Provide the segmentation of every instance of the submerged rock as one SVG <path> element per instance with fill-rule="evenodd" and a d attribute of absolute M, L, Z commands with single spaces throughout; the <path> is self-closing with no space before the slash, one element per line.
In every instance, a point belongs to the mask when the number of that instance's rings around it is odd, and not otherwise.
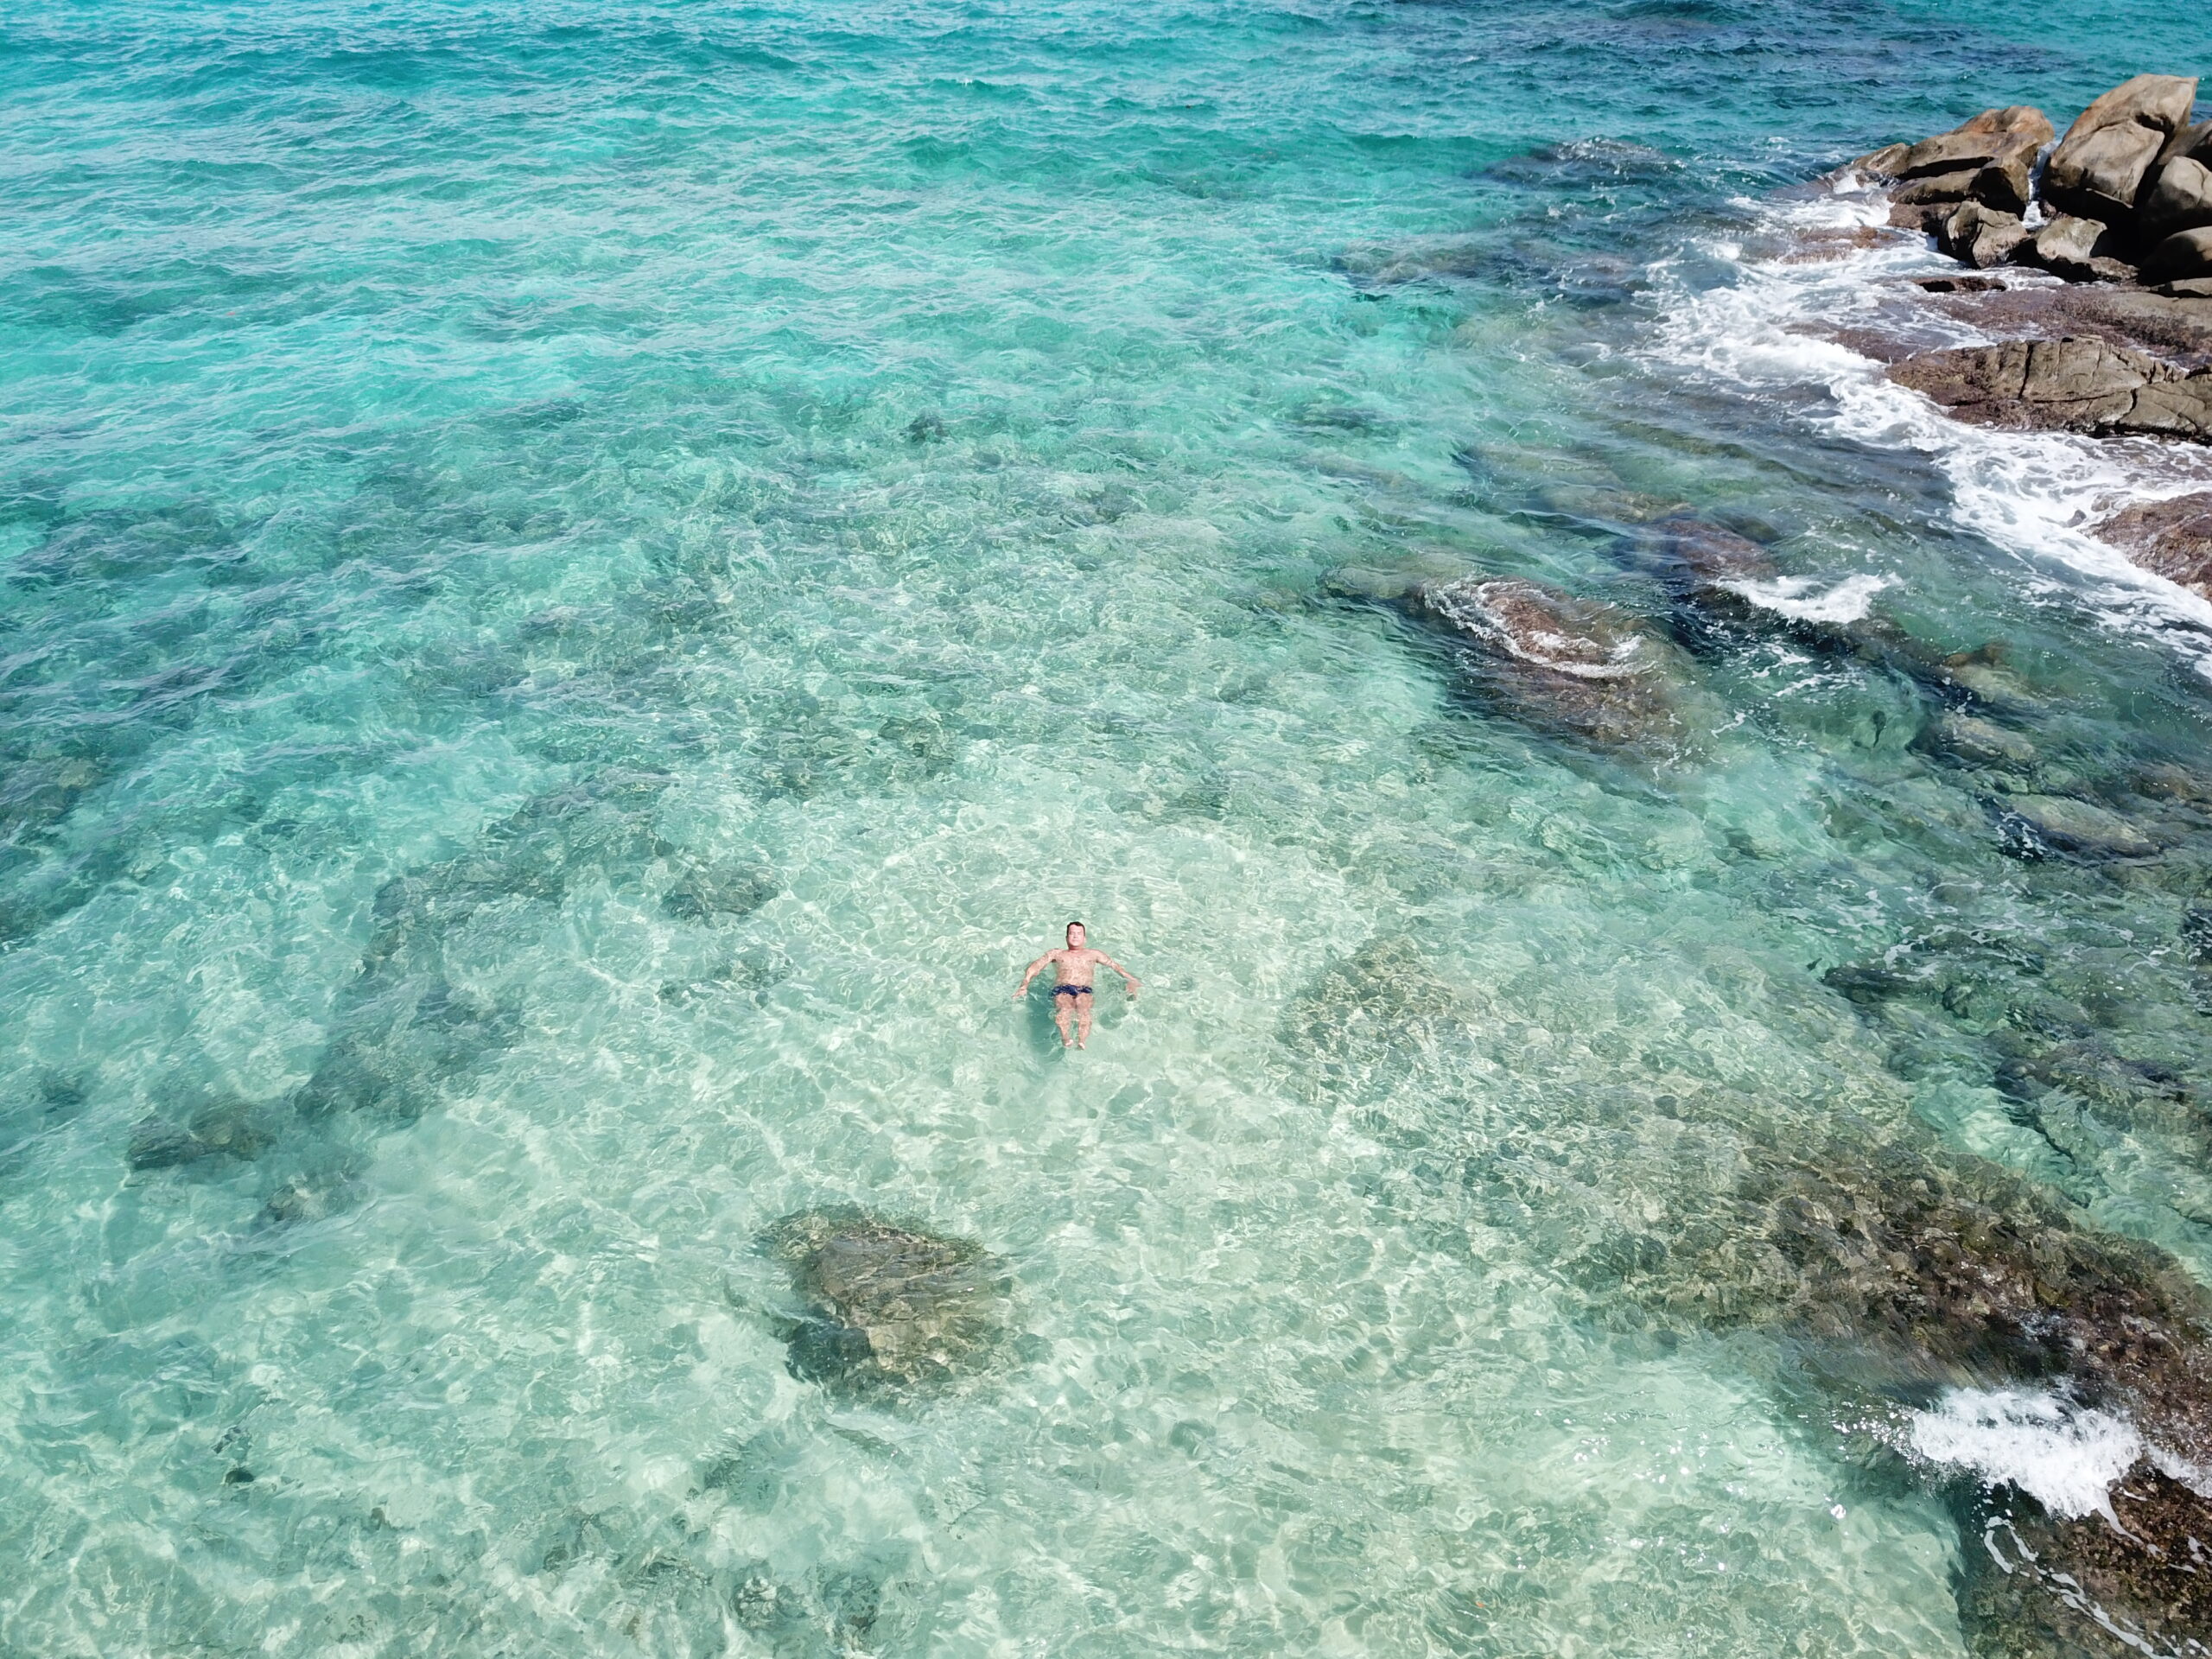
<path fill-rule="evenodd" d="M 709 920 L 719 917 L 741 918 L 759 910 L 781 892 L 781 883 L 771 871 L 754 866 L 723 863 L 683 866 L 663 897 L 663 909 L 670 915 L 685 920 Z"/>
<path fill-rule="evenodd" d="M 2024 767 L 2032 765 L 2037 755 L 2033 742 L 2024 735 L 1981 717 L 1952 710 L 1939 717 L 1922 736 L 1922 746 L 1940 754 L 1976 766 L 1999 767 Z"/>
<path fill-rule="evenodd" d="M 2188 1079 L 2159 1065 L 2125 1058 L 2096 1044 L 2082 1040 L 2004 1061 L 1993 1074 L 1997 1086 L 2012 1098 L 2034 1104 L 2054 1092 L 2074 1097 L 2111 1116 L 2124 1128 L 2183 1136 L 2204 1149 L 2212 1124 Z"/>
<path fill-rule="evenodd" d="M 327 1147 L 311 1166 L 298 1170 L 269 1187 L 257 1218 L 261 1225 L 272 1228 L 293 1226 L 328 1219 L 349 1211 L 359 1203 L 366 1192 L 360 1177 L 359 1156 Z"/>
<path fill-rule="evenodd" d="M 1005 1336 L 1010 1282 L 1003 1262 L 973 1243 L 906 1230 L 852 1210 L 823 1210 L 797 1213 L 777 1223 L 764 1237 L 767 1250 L 787 1267 L 808 1313 L 785 1333 L 793 1375 L 861 1391 L 944 1382 L 980 1370 L 990 1361 Z"/>
<path fill-rule="evenodd" d="M 493 1003 L 458 990 L 441 978 L 391 985 L 345 1009 L 338 1033 L 294 1102 L 302 1116 L 314 1122 L 340 1112 L 372 1112 L 410 1122 L 432 1106 L 444 1090 L 472 1077 L 520 1039 L 520 1010 L 510 1005 Z"/>
<path fill-rule="evenodd" d="M 131 1169 L 143 1171 L 181 1166 L 215 1154 L 217 1149 L 205 1146 L 184 1127 L 150 1116 L 132 1126 L 125 1157 Z"/>
<path fill-rule="evenodd" d="M 394 877 L 379 889 L 373 905 L 373 931 L 362 963 L 365 980 L 435 967 L 445 938 L 487 906 L 512 899 L 558 903 L 581 868 L 598 867 L 620 874 L 668 850 L 652 832 L 651 812 L 670 781 L 664 775 L 612 770 L 533 798 L 484 832 L 467 850 L 456 857 Z"/>
<path fill-rule="evenodd" d="M 2189 1485 L 2146 1460 L 2137 1463 L 2109 1490 L 2109 1513 L 2072 1517 L 2053 1514 L 2021 1497 L 1970 1522 L 1961 1542 L 1964 1583 L 1960 1600 L 1961 1620 L 1973 1650 L 1983 1659 L 2139 1658 L 2145 1654 L 2202 1654 L 2212 1641 L 2212 1506 Z"/>
<path fill-rule="evenodd" d="M 1478 691 L 1525 721 L 1609 748 L 1674 747 L 1685 734 L 1680 703 L 1687 688 L 1682 671 L 1669 647 L 1638 619 L 1614 606 L 1580 598 L 1523 578 L 1471 578 L 1419 586 L 1408 597 L 1413 613 L 1445 629 L 1458 646 L 1460 666 Z"/>
<path fill-rule="evenodd" d="M 2030 793 L 2003 797 L 1999 813 L 2009 830 L 2028 832 L 2018 849 L 2032 856 L 2053 849 L 2097 856 L 2141 858 L 2157 851 L 2157 842 L 2120 815 L 2088 802 L 2065 797 Z"/>
<path fill-rule="evenodd" d="M 1410 940 L 1386 936 L 1370 939 L 1352 955 L 1333 964 L 1293 1001 L 1277 1030 L 1277 1039 L 1299 1059 L 1304 1078 L 1327 1090 L 1364 1090 L 1395 1079 L 1422 1055 L 1433 1052 L 1462 1018 L 1459 997 Z"/>
<path fill-rule="evenodd" d="M 241 1102 L 224 1101 L 200 1107 L 181 1123 L 155 1116 L 142 1120 L 131 1128 L 126 1155 L 130 1168 L 140 1171 L 181 1166 L 216 1158 L 254 1159 L 268 1149 L 276 1138 L 273 1128 L 257 1109 Z"/>
<path fill-rule="evenodd" d="M 1689 512 L 1677 512 L 1656 521 L 1649 534 L 1628 542 L 1630 562 L 1659 581 L 1672 598 L 1711 613 L 1741 617 L 1754 607 L 1741 590 L 1744 584 L 1772 579 L 1777 573 L 1771 554 L 1763 544 Z"/>

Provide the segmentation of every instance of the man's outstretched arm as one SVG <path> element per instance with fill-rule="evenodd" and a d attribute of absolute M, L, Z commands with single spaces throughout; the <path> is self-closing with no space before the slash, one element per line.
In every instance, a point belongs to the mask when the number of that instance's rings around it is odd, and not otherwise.
<path fill-rule="evenodd" d="M 1128 994 L 1134 998 L 1141 989 L 1141 982 L 1125 969 L 1112 958 L 1101 953 L 1099 959 L 1124 979 Z"/>
<path fill-rule="evenodd" d="M 1014 994 L 1014 1000 L 1020 1001 L 1026 995 L 1033 979 L 1053 958 L 1054 953 L 1048 952 L 1029 964 L 1019 987 Z"/>

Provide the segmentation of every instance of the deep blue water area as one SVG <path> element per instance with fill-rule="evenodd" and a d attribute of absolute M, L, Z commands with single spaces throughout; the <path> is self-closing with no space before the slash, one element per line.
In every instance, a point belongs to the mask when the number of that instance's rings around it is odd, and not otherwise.
<path fill-rule="evenodd" d="M 2130 484 L 2088 440 L 1940 432 L 1812 334 L 1867 274 L 1779 257 L 1813 179 L 1852 155 L 2015 101 L 2069 115 L 2128 73 L 2212 72 L 2212 10 L 2178 4 L 1122 4 L 16 6 L 0 24 L 0 1654 L 1961 1654 L 1993 1649 L 1961 1589 L 1986 1491 L 2101 1457 L 2120 1416 L 2053 1439 L 2026 1407 L 1960 1452 L 1961 1392 L 2052 1381 L 1835 1356 L 1807 1333 L 1846 1289 L 1789 1252 L 1798 1211 L 1745 1197 L 1798 1154 L 1873 1211 L 1916 1180 L 1994 1182 L 2025 1231 L 2133 1250 L 2212 1284 L 2212 1181 L 2196 1089 L 2212 1052 L 2212 610 L 2090 550 L 2076 508 Z M 1416 582 L 1472 575 L 1544 582 L 1663 632 L 1688 741 L 1657 766 L 1516 708 L 1402 602 Z M 768 1236 L 784 1217 L 858 1211 L 989 1253 L 998 1337 L 930 1388 L 841 1388 Z M 1764 616 L 1882 625 L 1888 654 L 1821 655 L 1787 627 L 1685 623 L 1643 553 L 1682 514 L 1770 550 Z M 1018 974 L 1073 915 L 1147 982 L 1070 1055 Z M 2178 489 L 2203 458 L 2147 448 L 2125 464 Z"/>

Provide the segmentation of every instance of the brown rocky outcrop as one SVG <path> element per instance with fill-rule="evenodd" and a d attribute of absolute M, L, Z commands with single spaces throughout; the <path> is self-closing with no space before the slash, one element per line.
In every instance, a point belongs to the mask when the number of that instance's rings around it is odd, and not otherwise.
<path fill-rule="evenodd" d="M 2154 173 L 2175 159 L 2184 156 L 2212 163 L 2212 120 L 2206 120 L 2182 129 L 2176 133 L 2161 152 L 2154 167 Z"/>
<path fill-rule="evenodd" d="M 2096 434 L 2212 439 L 2212 372 L 2190 374 L 2171 365 L 2097 339 L 2068 338 L 1924 353 L 1890 366 L 1890 378 L 1930 397 L 1961 418 L 1986 425 L 2026 429 L 2065 429 Z"/>
<path fill-rule="evenodd" d="M 2030 199 L 2030 180 L 2037 156 L 2055 134 L 2050 120 L 2039 111 L 2025 105 L 1985 111 L 1951 130 L 1909 145 L 1895 146 L 1861 157 L 1852 165 L 1865 175 L 1900 181 L 1896 200 L 1905 207 L 1959 202 L 1972 199 L 2016 214 L 2024 211 Z"/>
<path fill-rule="evenodd" d="M 2212 601 L 2212 493 L 2198 493 L 2131 506 L 2098 527 L 2097 536 L 2126 552 L 2132 562 Z"/>
<path fill-rule="evenodd" d="M 2171 139 L 2188 124 L 2197 85 L 2194 78 L 2139 74 L 2094 100 L 2075 120 L 2049 160 L 2043 180 L 2043 197 L 2058 210 L 2110 223 L 2123 221 L 2133 213 L 2144 181 Z"/>
<path fill-rule="evenodd" d="M 1963 202 L 1936 232 L 1940 248 L 1965 263 L 1984 269 L 2010 262 L 2030 234 L 2018 213 L 1999 210 L 1976 200 Z"/>
<path fill-rule="evenodd" d="M 2072 280 L 2125 280 L 2133 272 L 2114 257 L 2117 245 L 2109 226 L 2100 221 L 2063 213 L 2045 223 L 2033 236 L 2031 245 L 2020 255 L 2022 259 Z"/>
<path fill-rule="evenodd" d="M 2183 155 L 2164 163 L 2157 174 L 2154 186 L 2145 200 L 2139 218 L 2145 234 L 2157 237 L 2212 224 L 2212 169 L 2196 159 Z"/>
<path fill-rule="evenodd" d="M 2040 111 L 2023 106 L 1986 111 L 1946 133 L 1868 153 L 1849 165 L 1849 175 L 1891 184 L 1891 225 L 1932 233 L 1943 251 L 1978 268 L 2007 262 L 2035 265 L 2074 281 L 2133 282 L 2146 257 L 2145 280 L 2165 282 L 2212 278 L 2212 238 L 2189 235 L 2212 226 L 2212 124 L 2187 124 L 2198 82 L 2177 76 L 2139 75 L 2104 94 L 2082 111 L 2036 172 L 2053 130 Z M 2048 222 L 2033 224 L 2039 206 Z"/>
<path fill-rule="evenodd" d="M 2183 231 L 2169 236 L 2157 245 L 2145 260 L 2143 272 L 2146 278 L 2157 281 L 2194 278 L 2212 276 L 2212 225 Z"/>
<path fill-rule="evenodd" d="M 2111 283 L 2002 286 L 1999 279 L 1960 277 L 1953 282 L 1973 281 L 1987 286 L 1953 289 L 1935 302 L 1935 309 L 1993 338 L 2056 340 L 2075 336 L 2094 339 L 2156 359 L 2184 372 L 2212 367 L 2212 304 L 2202 298 L 2179 297 Z M 1888 362 L 1913 354 L 1909 351 L 1872 353 Z"/>
<path fill-rule="evenodd" d="M 1970 162 L 1978 167 L 2004 155 L 2023 142 L 2033 149 L 2050 142 L 2056 135 L 2052 124 L 2039 109 L 2023 105 L 1983 111 L 1953 130 L 1909 146 L 1895 170 L 1895 176 L 1908 177 L 1954 170 Z"/>

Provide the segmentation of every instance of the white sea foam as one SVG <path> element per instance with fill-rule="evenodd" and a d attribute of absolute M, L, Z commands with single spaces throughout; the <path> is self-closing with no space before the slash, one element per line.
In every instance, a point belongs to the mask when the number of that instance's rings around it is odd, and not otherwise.
<path fill-rule="evenodd" d="M 1815 578 L 1785 577 L 1723 584 L 1755 604 L 1798 620 L 1840 623 L 1855 621 L 1866 617 L 1874 594 L 1891 585 L 1891 578 L 1859 573 L 1824 588 Z"/>
<path fill-rule="evenodd" d="M 2109 1490 L 2146 1452 L 2145 1443 L 2133 1424 L 2118 1414 L 2085 1408 L 2044 1391 L 1961 1389 L 1950 1390 L 1934 1408 L 1912 1414 L 1906 1433 L 1910 1450 L 1927 1460 L 1969 1469 L 1987 1483 L 2013 1484 L 2056 1515 L 2075 1518 L 2094 1512 L 2112 1516 Z"/>
<path fill-rule="evenodd" d="M 1861 325 L 1891 333 L 1905 325 L 1920 348 L 1991 343 L 1987 334 L 1899 293 L 1903 278 L 1958 272 L 1957 266 L 1911 240 L 1887 239 L 1826 259 L 1739 259 L 1736 283 L 1696 291 L 1682 284 L 1654 332 L 1649 352 L 1673 369 L 1796 404 L 1796 417 L 1873 448 L 1920 452 L 1950 482 L 1953 520 L 2019 560 L 2033 588 L 2075 595 L 2115 627 L 2155 631 L 2212 676 L 2212 603 L 2134 565 L 2090 531 L 2125 505 L 2212 487 L 2212 452 L 2201 446 L 1986 429 L 1952 419 L 1926 397 L 1891 383 L 1878 363 L 1834 338 Z M 1777 232 L 1793 241 L 1882 224 L 1886 206 L 1873 195 L 1847 192 L 1763 208 Z M 2008 271 L 2014 285 L 2055 280 Z M 1654 270 L 1663 289 L 1670 272 L 1663 264 Z"/>

